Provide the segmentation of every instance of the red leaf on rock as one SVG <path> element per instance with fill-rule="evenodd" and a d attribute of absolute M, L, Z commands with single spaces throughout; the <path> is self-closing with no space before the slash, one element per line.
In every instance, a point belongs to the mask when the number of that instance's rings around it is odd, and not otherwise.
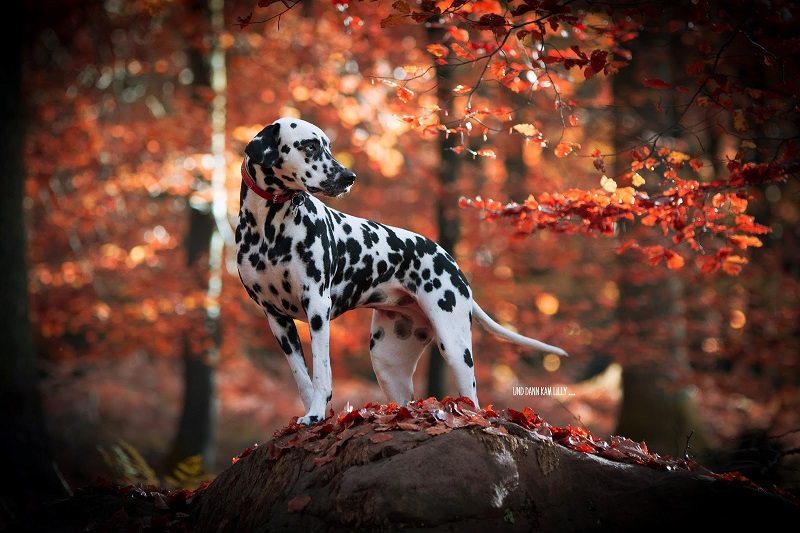
<path fill-rule="evenodd" d="M 483 432 L 494 435 L 501 436 L 507 436 L 508 432 L 505 427 L 501 426 L 497 427 L 493 426 L 489 426 L 482 429 Z"/>
<path fill-rule="evenodd" d="M 428 428 L 424 431 L 429 435 L 434 436 L 447 433 L 453 429 L 444 425 L 437 425 Z"/>
<path fill-rule="evenodd" d="M 290 513 L 296 513 L 301 511 L 311 502 L 311 497 L 307 495 L 299 495 L 294 497 L 288 502 L 287 511 Z"/>
<path fill-rule="evenodd" d="M 388 433 L 380 433 L 374 435 L 370 437 L 370 442 L 374 443 L 372 444 L 377 444 L 388 441 L 393 439 L 392 435 Z"/>
<path fill-rule="evenodd" d="M 525 407 L 522 412 L 509 408 L 507 410 L 510 421 L 529 429 L 533 429 L 537 424 L 541 422 L 539 418 L 529 407 Z"/>

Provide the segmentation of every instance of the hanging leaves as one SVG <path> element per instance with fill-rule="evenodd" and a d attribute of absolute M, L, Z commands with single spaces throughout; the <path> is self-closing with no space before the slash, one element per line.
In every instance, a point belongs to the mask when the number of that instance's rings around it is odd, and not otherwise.
<path fill-rule="evenodd" d="M 707 273 L 721 271 L 730 274 L 738 274 L 747 258 L 729 254 L 733 248 L 744 249 L 762 246 L 759 236 L 770 232 L 769 228 L 756 222 L 754 217 L 743 214 L 748 202 L 744 192 L 732 188 L 730 181 L 724 180 L 708 183 L 672 178 L 671 187 L 655 195 L 650 195 L 630 187 L 619 187 L 616 181 L 606 176 L 602 176 L 599 189 L 586 191 L 573 189 L 558 193 L 544 193 L 535 198 L 530 196 L 524 204 L 504 204 L 491 200 L 461 198 L 460 206 L 483 209 L 486 221 L 505 220 L 513 225 L 519 233 L 529 233 L 544 229 L 556 232 L 613 235 L 617 224 L 622 221 L 638 219 L 645 226 L 660 228 L 664 236 L 669 236 L 674 246 L 685 244 L 695 252 L 700 252 L 698 263 L 702 271 Z M 686 258 L 672 248 L 666 248 L 660 245 L 644 246 L 629 239 L 617 251 L 638 250 L 652 266 L 663 262 L 671 270 L 678 270 L 684 267 Z M 659 154 L 662 163 L 669 165 L 686 160 L 688 156 L 666 150 Z M 718 252 L 710 252 L 713 242 L 722 243 Z M 761 179 L 761 172 L 748 172 L 755 179 Z M 700 239 L 706 237 L 715 241 L 701 244 Z M 634 156 L 643 161 L 647 153 Z M 631 183 L 641 183 L 633 177 Z"/>
<path fill-rule="evenodd" d="M 431 44 L 426 47 L 427 51 L 437 58 L 442 58 L 446 57 L 449 53 L 449 49 L 441 44 Z"/>
<path fill-rule="evenodd" d="M 559 143 L 554 150 L 555 155 L 560 158 L 566 157 L 568 155 L 581 148 L 581 145 L 578 143 L 565 141 Z"/>
<path fill-rule="evenodd" d="M 408 103 L 414 96 L 414 92 L 406 87 L 399 87 L 397 91 L 397 95 L 400 100 L 404 103 Z"/>
<path fill-rule="evenodd" d="M 522 124 L 517 124 L 513 126 L 513 130 L 518 132 L 527 137 L 538 137 L 542 135 L 534 125 L 527 123 Z"/>

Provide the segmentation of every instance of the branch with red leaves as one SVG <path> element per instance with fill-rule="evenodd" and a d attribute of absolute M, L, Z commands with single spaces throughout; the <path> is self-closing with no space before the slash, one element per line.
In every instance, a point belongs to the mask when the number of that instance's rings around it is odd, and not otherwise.
<path fill-rule="evenodd" d="M 568 139 L 569 129 L 581 127 L 580 103 L 570 97 L 581 83 L 600 76 L 613 76 L 632 62 L 634 53 L 645 56 L 649 48 L 633 44 L 645 33 L 688 42 L 683 49 L 691 55 L 677 62 L 668 82 L 653 75 L 642 75 L 643 98 L 664 118 L 631 147 L 614 147 L 617 166 L 627 167 L 630 157 L 630 171 L 610 178 L 599 150 L 590 153 L 596 170 L 602 172 L 601 189 L 574 188 L 505 205 L 479 198 L 461 200 L 461 205 L 484 209 L 487 221 L 506 220 L 522 235 L 536 230 L 611 235 L 626 219 L 659 229 L 672 245 L 626 241 L 618 251 L 637 250 L 652 266 L 663 262 L 675 271 L 685 265 L 687 254 L 676 250 L 680 244 L 692 251 L 702 272 L 738 274 L 747 260 L 740 252 L 762 244 L 759 236 L 770 231 L 745 213 L 752 186 L 782 182 L 800 169 L 800 150 L 795 142 L 800 111 L 795 101 L 800 88 L 796 74 L 796 43 L 780 36 L 780 30 L 793 22 L 777 3 L 774 9 L 744 1 L 728 2 L 724 8 L 708 2 L 685 1 L 624 4 L 570 0 L 523 0 L 512 4 L 495 1 L 412 2 L 396 0 L 389 14 L 380 15 L 380 27 L 386 31 L 401 25 L 432 25 L 442 29 L 443 40 L 426 45 L 430 63 L 403 66 L 403 79 L 373 78 L 395 90 L 398 99 L 407 108 L 418 94 L 430 93 L 431 70 L 441 65 L 470 77 L 452 88 L 452 99 L 465 102 L 452 113 L 444 113 L 444 103 L 421 105 L 419 113 L 399 113 L 395 116 L 425 136 L 456 135 L 461 140 L 450 150 L 494 160 L 503 144 L 488 145 L 489 135 L 518 134 L 544 148 L 549 146 L 556 158 L 582 154 L 583 131 L 575 129 L 575 140 Z M 726 178 L 706 171 L 703 178 L 686 174 L 699 171 L 707 159 L 728 161 Z M 702 131 L 715 138 L 725 135 L 731 145 L 723 156 L 703 145 Z M 660 181 L 657 191 L 638 189 L 646 180 L 638 172 L 650 171 L 649 181 Z M 745 76 L 754 62 L 765 72 L 758 78 Z M 556 121 L 543 115 L 550 99 L 555 106 Z M 332 2 L 342 12 L 352 11 L 347 2 Z M 691 157 L 672 148 L 678 138 Z M 469 138 L 477 132 L 483 140 Z"/>
<path fill-rule="evenodd" d="M 736 252 L 763 245 L 759 237 L 770 232 L 769 228 L 755 222 L 754 217 L 745 214 L 748 202 L 747 187 L 764 183 L 785 181 L 788 168 L 779 162 L 760 164 L 732 162 L 729 166 L 730 178 L 707 183 L 678 178 L 674 167 L 682 165 L 674 160 L 674 153 L 663 149 L 659 154 L 671 168 L 665 173 L 671 177 L 665 188 L 656 194 L 648 194 L 632 186 L 620 187 L 608 177 L 602 182 L 603 188 L 590 190 L 571 189 L 560 193 L 544 193 L 537 198 L 531 195 L 525 202 L 504 204 L 491 200 L 461 198 L 460 206 L 482 209 L 487 221 L 503 220 L 513 225 L 518 233 L 527 234 L 544 229 L 555 232 L 610 236 L 615 234 L 620 222 L 638 220 L 642 225 L 660 228 L 662 235 L 671 239 L 673 247 L 659 245 L 643 246 L 635 240 L 629 240 L 620 246 L 618 253 L 633 249 L 644 255 L 652 266 L 664 261 L 669 268 L 677 270 L 684 266 L 685 258 L 673 249 L 684 243 L 698 254 L 697 261 L 703 273 L 722 271 L 731 275 L 738 274 L 749 260 Z"/>

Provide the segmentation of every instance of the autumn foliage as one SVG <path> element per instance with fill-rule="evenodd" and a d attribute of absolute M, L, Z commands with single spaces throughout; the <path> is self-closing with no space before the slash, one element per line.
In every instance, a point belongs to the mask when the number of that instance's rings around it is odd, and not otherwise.
<path fill-rule="evenodd" d="M 574 355 L 568 365 L 552 366 L 475 332 L 478 390 L 487 405 L 521 379 L 581 380 L 593 354 L 625 362 L 659 360 L 669 325 L 654 321 L 641 327 L 648 337 L 634 349 L 620 347 L 629 337 L 616 318 L 622 307 L 621 286 L 632 279 L 680 277 L 692 373 L 679 376 L 707 393 L 740 395 L 754 401 L 768 426 L 795 427 L 797 407 L 797 232 L 798 40 L 787 36 L 792 2 L 590 2 L 547 0 L 483 1 L 309 2 L 244 0 L 226 3 L 225 32 L 213 35 L 193 3 L 130 2 L 97 4 L 47 23 L 28 50 L 26 84 L 29 130 L 25 145 L 30 284 L 36 342 L 43 359 L 53 364 L 141 355 L 146 358 L 177 357 L 185 336 L 199 353 L 212 342 L 202 326 L 208 312 L 208 257 L 187 265 L 191 214 L 207 212 L 211 201 L 210 87 L 199 82 L 198 59 L 215 39 L 224 49 L 227 69 L 225 158 L 228 218 L 236 217 L 242 148 L 264 125 L 279 116 L 304 116 L 330 133 L 335 156 L 359 175 L 352 194 L 329 202 L 338 209 L 437 238 L 434 208 L 443 197 L 463 198 L 449 206 L 463 223 L 462 239 L 454 251 L 482 306 L 502 323 L 562 347 Z M 220 306 L 222 364 L 246 354 L 266 354 L 267 368 L 284 364 L 262 314 L 246 297 L 233 268 L 223 273 Z M 331 343 L 334 375 L 373 378 L 368 358 L 369 318 L 354 312 L 333 322 Z M 717 402 L 716 431 L 727 438 L 746 424 L 745 402 Z M 448 138 L 462 161 L 456 182 L 446 187 L 436 181 L 442 158 L 433 140 Z M 602 446 L 572 427 L 562 438 L 595 447 Z M 578 400 L 574 407 L 587 427 L 600 421 Z M 620 253 L 641 262 L 640 270 L 620 269 Z M 450 101 L 436 97 L 446 71 Z"/>

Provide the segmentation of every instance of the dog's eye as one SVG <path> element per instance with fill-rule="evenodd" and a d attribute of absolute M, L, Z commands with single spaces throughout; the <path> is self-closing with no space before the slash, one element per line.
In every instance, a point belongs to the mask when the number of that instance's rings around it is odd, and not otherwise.
<path fill-rule="evenodd" d="M 318 154 L 320 150 L 320 146 L 317 144 L 315 144 L 311 143 L 313 144 L 308 144 L 303 147 L 303 148 L 305 152 L 308 156 L 314 156 Z"/>

